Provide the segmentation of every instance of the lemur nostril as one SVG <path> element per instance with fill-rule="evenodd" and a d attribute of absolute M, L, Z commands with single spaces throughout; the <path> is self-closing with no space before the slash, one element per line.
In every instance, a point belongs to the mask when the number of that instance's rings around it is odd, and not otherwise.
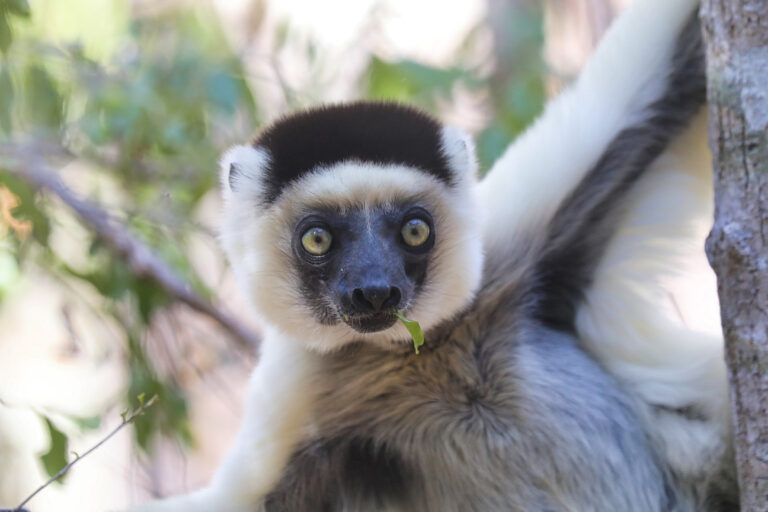
<path fill-rule="evenodd" d="M 352 297 L 353 299 L 353 304 L 358 308 L 364 311 L 372 311 L 375 309 L 374 304 L 367 299 L 363 290 L 358 288 L 353 291 Z"/>
<path fill-rule="evenodd" d="M 385 309 L 394 308 L 400 301 L 401 297 L 401 293 L 399 289 L 395 287 L 377 286 L 369 286 L 371 287 L 358 288 L 354 290 L 352 296 L 354 305 L 363 312 L 378 312 Z"/>
<path fill-rule="evenodd" d="M 389 297 L 385 300 L 382 306 L 384 308 L 390 308 L 394 309 L 400 304 L 402 296 L 399 288 L 392 286 L 394 287 L 390 287 L 389 293 Z"/>

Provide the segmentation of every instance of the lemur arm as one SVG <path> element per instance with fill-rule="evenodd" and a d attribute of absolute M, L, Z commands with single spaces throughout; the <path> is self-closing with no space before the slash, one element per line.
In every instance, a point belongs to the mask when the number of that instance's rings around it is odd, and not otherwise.
<path fill-rule="evenodd" d="M 666 78 L 672 66 L 676 40 L 698 3 L 694 0 L 649 0 L 635 2 L 611 26 L 575 84 L 550 103 L 540 118 L 510 146 L 479 185 L 480 198 L 489 210 L 485 241 L 488 252 L 509 251 L 519 241 L 532 233 L 542 233 L 563 201 L 571 194 L 620 132 L 642 121 L 646 108 L 665 92 Z"/>
<path fill-rule="evenodd" d="M 214 476 L 212 483 L 208 487 L 195 492 L 145 504 L 130 510 L 133 512 L 260 512 L 263 499 L 274 486 L 296 445 L 306 432 L 307 420 L 311 410 L 313 369 L 317 356 L 290 339 L 267 333 L 262 344 L 259 362 L 251 377 L 245 400 L 245 411 L 240 431 L 230 451 Z"/>

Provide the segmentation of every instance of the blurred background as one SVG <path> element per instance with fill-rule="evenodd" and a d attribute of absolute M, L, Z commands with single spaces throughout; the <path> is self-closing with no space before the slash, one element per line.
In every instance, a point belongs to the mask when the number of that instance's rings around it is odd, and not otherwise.
<path fill-rule="evenodd" d="M 104 437 L 144 400 L 157 394 L 159 401 L 26 505 L 32 511 L 111 511 L 129 504 L 198 487 L 207 481 L 238 428 L 244 384 L 256 359 L 259 325 L 236 289 L 215 239 L 218 213 L 217 157 L 226 146 L 247 140 L 264 123 L 292 110 L 321 103 L 364 98 L 392 99 L 415 104 L 473 133 L 477 142 L 481 171 L 485 172 L 513 138 L 536 117 L 544 102 L 573 78 L 612 19 L 631 0 L 323 0 L 0 0 L 0 507 L 14 507 L 53 474 Z"/>

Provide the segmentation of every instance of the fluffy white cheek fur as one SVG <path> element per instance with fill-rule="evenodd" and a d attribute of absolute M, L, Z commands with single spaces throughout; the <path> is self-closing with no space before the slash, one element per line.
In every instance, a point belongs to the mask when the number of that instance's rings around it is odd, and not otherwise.
<path fill-rule="evenodd" d="M 221 238 L 237 279 L 256 310 L 264 320 L 288 335 L 301 340 L 308 346 L 319 351 L 332 351 L 352 341 L 361 339 L 387 347 L 395 343 L 410 343 L 410 335 L 399 322 L 389 329 L 375 333 L 359 334 L 345 324 L 323 325 L 316 320 L 301 291 L 301 284 L 291 264 L 293 260 L 291 238 L 295 224 L 306 212 L 305 207 L 327 205 L 368 208 L 389 204 L 399 199 L 418 198 L 423 201 L 433 215 L 436 225 L 436 242 L 424 285 L 407 313 L 426 330 L 449 318 L 468 304 L 479 284 L 482 270 L 482 220 L 475 197 L 474 182 L 451 188 L 422 172 L 400 166 L 376 166 L 357 163 L 344 163 L 310 174 L 287 189 L 277 202 L 265 210 L 259 209 L 257 200 L 250 194 L 233 194 L 226 198 L 223 229 Z"/>

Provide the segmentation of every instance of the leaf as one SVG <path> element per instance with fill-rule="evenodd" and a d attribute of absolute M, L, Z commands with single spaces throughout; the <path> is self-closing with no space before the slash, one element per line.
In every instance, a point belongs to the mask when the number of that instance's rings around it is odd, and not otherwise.
<path fill-rule="evenodd" d="M 430 66 L 411 60 L 402 60 L 394 62 L 389 62 L 373 57 L 368 70 L 367 79 L 367 94 L 373 98 L 392 99 L 404 101 L 412 101 L 416 99 L 427 101 L 431 101 L 437 96 L 448 96 L 456 83 L 460 81 L 468 83 L 472 82 L 471 78 L 467 72 L 458 68 L 452 68 L 444 69 Z"/>
<path fill-rule="evenodd" d="M 24 90 L 27 101 L 25 105 L 28 118 L 35 128 L 41 128 L 58 129 L 63 119 L 64 113 L 63 99 L 55 81 L 45 68 L 35 64 L 27 68 L 25 74 Z"/>
<path fill-rule="evenodd" d="M 0 71 L 0 129 L 7 134 L 11 133 L 12 125 L 12 120 L 11 115 L 14 96 L 14 92 L 13 85 L 8 67 L 4 66 Z"/>
<path fill-rule="evenodd" d="M 10 46 L 12 41 L 12 37 L 11 28 L 8 22 L 7 15 L 5 11 L 0 10 L 0 52 L 6 53 Z"/>
<path fill-rule="evenodd" d="M 93 271 L 80 271 L 68 265 L 64 264 L 61 266 L 61 270 L 73 277 L 80 279 L 89 283 L 103 296 L 111 299 L 118 300 L 124 297 L 127 293 L 131 292 L 134 281 L 130 270 L 124 262 L 120 260 L 112 259 L 111 255 L 105 262 Z"/>
<path fill-rule="evenodd" d="M 20 17 L 27 18 L 31 15 L 31 11 L 27 0 L 6 0 L 6 6 L 9 12 L 13 13 Z"/>
<path fill-rule="evenodd" d="M 94 430 L 99 428 L 101 424 L 101 417 L 97 415 L 96 416 L 84 417 L 72 417 L 73 422 L 82 430 Z"/>
<path fill-rule="evenodd" d="M 492 123 L 476 136 L 476 141 L 477 155 L 481 165 L 481 169 L 487 170 L 491 168 L 493 164 L 501 155 L 508 145 L 511 137 L 505 130 L 496 123 Z"/>
<path fill-rule="evenodd" d="M 168 295 L 154 282 L 145 278 L 137 278 L 132 285 L 132 291 L 137 299 L 139 312 L 145 325 L 149 325 L 151 321 L 152 315 L 156 310 L 169 303 Z"/>
<path fill-rule="evenodd" d="M 413 340 L 414 344 L 415 353 L 419 355 L 419 347 L 424 344 L 424 336 L 421 328 L 419 323 L 415 320 L 411 320 L 404 316 L 403 313 L 398 311 L 396 315 L 399 319 L 405 326 L 409 332 Z"/>
<path fill-rule="evenodd" d="M 187 401 L 181 390 L 172 383 L 162 381 L 154 376 L 154 371 L 148 366 L 148 362 L 136 338 L 131 337 L 128 342 L 131 353 L 130 365 L 131 371 L 130 383 L 128 391 L 129 396 L 138 398 L 139 394 L 144 397 L 143 413 L 133 416 L 132 422 L 136 441 L 140 448 L 145 452 L 149 452 L 152 445 L 151 440 L 158 435 L 171 435 L 189 446 L 193 441 L 188 419 Z M 158 400 L 162 401 L 163 407 L 148 407 Z M 146 396 L 152 397 L 147 401 Z"/>
<path fill-rule="evenodd" d="M 67 465 L 68 443 L 68 439 L 66 435 L 56 428 L 50 420 L 44 417 L 48 429 L 50 440 L 50 447 L 49 451 L 40 457 L 47 474 L 52 477 Z M 63 477 L 56 481 L 62 484 Z"/>

